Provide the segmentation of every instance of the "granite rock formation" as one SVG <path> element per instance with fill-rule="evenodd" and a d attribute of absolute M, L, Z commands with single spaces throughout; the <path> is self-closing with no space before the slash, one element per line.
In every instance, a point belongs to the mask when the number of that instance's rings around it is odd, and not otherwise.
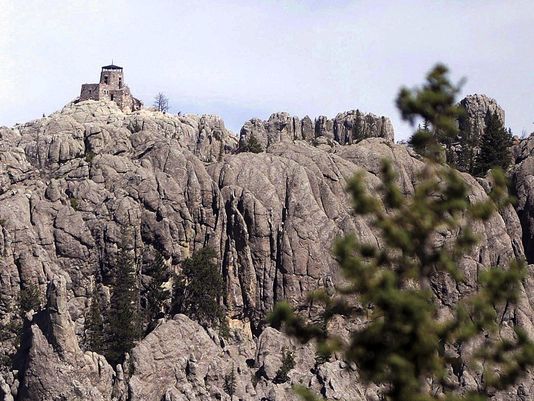
<path fill-rule="evenodd" d="M 469 133 L 475 137 L 480 138 L 483 134 L 490 116 L 495 113 L 503 124 L 505 123 L 505 112 L 498 104 L 496 100 L 485 95 L 476 94 L 474 95 L 469 95 L 460 101 L 460 106 L 464 109 L 464 114 L 459 121 L 459 127 L 461 132 Z"/>
<path fill-rule="evenodd" d="M 115 373 L 104 357 L 93 352 L 82 352 L 77 339 L 74 326 L 67 308 L 66 279 L 61 276 L 56 276 L 50 282 L 47 289 L 47 299 L 46 308 L 40 313 L 34 314 L 30 324 L 28 341 L 29 345 L 22 370 L 21 385 L 17 392 L 17 399 L 37 401 L 62 399 L 75 401 L 90 400 L 110 400 L 112 391 Z"/>
<path fill-rule="evenodd" d="M 355 171 L 364 171 L 369 192 L 378 195 L 380 163 L 385 156 L 393 161 L 403 193 L 412 193 L 423 163 L 408 147 L 393 144 L 389 119 L 373 132 L 382 138 L 360 138 L 354 134 L 355 113 L 342 113 L 335 119 L 299 120 L 281 112 L 265 122 L 246 123 L 240 140 L 253 131 L 267 148 L 263 153 L 234 152 L 239 145 L 220 119 L 210 116 L 176 116 L 143 110 L 124 115 L 113 103 L 89 101 L 70 105 L 52 116 L 0 131 L 0 321 L 17 320 L 15 307 L 20 289 L 35 284 L 46 297 L 42 311 L 29 312 L 15 366 L 3 367 L 0 392 L 5 400 L 69 399 L 102 400 L 230 400 L 224 389 L 224 377 L 233 369 L 236 375 L 236 397 L 245 400 L 296 400 L 290 384 L 301 383 L 332 399 L 379 400 L 380 389 L 360 384 L 357 367 L 347 365 L 339 354 L 324 363 L 316 362 L 312 345 L 301 346 L 265 324 L 265 317 L 277 301 L 285 299 L 307 312 L 306 292 L 319 287 L 329 288 L 340 281 L 336 264 L 329 251 L 336 236 L 351 232 L 371 243 L 382 242 L 367 220 L 353 215 L 344 187 Z M 155 248 L 161 251 L 171 269 L 178 271 L 183 260 L 206 244 L 216 249 L 226 284 L 225 305 L 229 319 L 230 336 L 223 339 L 216 331 L 204 329 L 183 315 L 162 319 L 154 329 L 134 347 L 126 364 L 111 367 L 100 355 L 84 350 L 84 324 L 96 275 L 102 278 L 106 292 L 121 233 L 127 228 L 131 230 L 133 249 L 138 259 Z M 477 272 L 486 265 L 504 266 L 511 258 L 524 256 L 520 218 L 511 206 L 473 228 L 482 240 L 461 263 L 467 279 L 466 286 L 456 287 L 444 276 L 432 283 L 440 308 L 445 315 L 452 303 L 477 289 Z M 502 323 L 505 333 L 517 324 L 534 336 L 533 266 L 517 309 L 503 312 Z M 526 210 L 530 222 L 532 184 L 528 160 L 532 161 L 531 140 L 518 153 L 516 169 L 520 210 Z M 286 351 L 293 351 L 297 363 L 286 383 L 274 383 Z M 531 376 L 506 394 L 498 394 L 500 400 L 517 401 L 534 390 Z M 464 174 L 472 200 L 485 199 L 488 182 Z M 457 378 L 464 388 L 475 386 L 480 378 L 466 370 Z M 337 321 L 331 329 L 346 334 L 347 322 Z M 13 351 L 14 343 L 2 340 L 0 350 Z"/>
<path fill-rule="evenodd" d="M 265 149 L 274 144 L 281 141 L 288 141 L 301 140 L 309 142 L 321 141 L 334 141 L 341 145 L 356 143 L 366 138 L 375 137 L 383 138 L 390 142 L 394 141 L 394 131 L 390 120 L 386 116 L 379 117 L 369 113 L 363 113 L 358 110 L 353 110 L 339 114 L 332 120 L 322 115 L 313 121 L 306 115 L 302 120 L 287 113 L 276 113 L 271 115 L 267 121 L 253 119 L 245 123 L 240 132 L 240 146 L 246 144 L 250 137 L 254 136 Z"/>
<path fill-rule="evenodd" d="M 485 95 L 474 94 L 466 97 L 460 101 L 459 105 L 463 112 L 458 121 L 459 131 L 458 143 L 453 144 L 452 164 L 461 170 L 471 172 L 477 156 L 480 151 L 480 145 L 490 118 L 494 114 L 496 114 L 501 123 L 505 125 L 505 113 L 495 100 Z"/>
<path fill-rule="evenodd" d="M 517 201 L 516 207 L 523 229 L 523 242 L 525 249 L 525 253 L 529 263 L 534 263 L 534 136 L 532 133 L 529 138 L 521 140 L 518 144 L 513 147 L 514 164 L 511 175 Z"/>

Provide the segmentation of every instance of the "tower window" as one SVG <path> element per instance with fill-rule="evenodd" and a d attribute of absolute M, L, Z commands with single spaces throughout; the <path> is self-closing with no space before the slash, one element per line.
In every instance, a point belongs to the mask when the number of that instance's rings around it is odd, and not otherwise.
<path fill-rule="evenodd" d="M 111 101 L 115 100 L 114 99 L 114 94 L 111 94 L 110 97 L 111 97 Z"/>
<path fill-rule="evenodd" d="M 119 77 L 119 88 L 123 87 L 122 86 L 122 77 Z"/>
<path fill-rule="evenodd" d="M 104 76 L 104 83 L 107 84 L 108 84 L 108 76 Z"/>

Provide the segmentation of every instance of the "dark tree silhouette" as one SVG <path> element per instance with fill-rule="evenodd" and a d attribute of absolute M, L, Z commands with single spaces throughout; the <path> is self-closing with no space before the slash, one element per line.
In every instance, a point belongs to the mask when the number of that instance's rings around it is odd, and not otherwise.
<path fill-rule="evenodd" d="M 115 274 L 112 291 L 108 328 L 108 335 L 106 357 L 110 363 L 115 364 L 122 362 L 125 354 L 133 348 L 135 341 L 141 337 L 141 320 L 139 308 L 140 299 L 139 290 L 137 279 L 137 269 L 133 258 L 128 249 L 128 243 L 130 239 L 127 235 L 123 235 L 122 243 L 120 245 L 115 267 Z"/>
<path fill-rule="evenodd" d="M 232 369 L 229 373 L 225 375 L 224 380 L 224 391 L 229 395 L 231 400 L 232 400 L 237 388 L 237 385 L 235 371 L 235 367 L 236 366 L 232 365 Z"/>
<path fill-rule="evenodd" d="M 98 285 L 96 282 L 93 287 L 91 298 L 91 304 L 87 315 L 85 324 L 86 344 L 86 348 L 97 353 L 103 354 L 105 350 L 105 336 L 104 327 L 103 310 L 100 299 L 100 295 L 98 289 Z"/>
<path fill-rule="evenodd" d="M 412 90 L 402 87 L 396 101 L 397 106 L 401 114 L 402 118 L 414 125 L 419 118 L 425 122 L 425 127 L 415 132 L 409 141 L 417 152 L 428 158 L 438 161 L 452 160 L 451 144 L 457 139 L 458 133 L 457 121 L 463 111 L 456 103 L 455 97 L 460 90 L 462 84 L 454 85 L 448 80 L 448 68 L 442 64 L 438 64 L 427 74 L 425 83 L 422 87 Z M 445 146 L 446 153 L 443 155 L 442 145 Z"/>
<path fill-rule="evenodd" d="M 156 251 L 151 271 L 151 279 L 146 289 L 146 298 L 147 304 L 146 308 L 149 320 L 152 320 L 165 313 L 165 303 L 171 296 L 169 289 L 165 288 L 164 285 L 167 281 L 169 277 L 163 256 L 160 252 Z"/>
<path fill-rule="evenodd" d="M 173 308 L 176 313 L 183 313 L 202 324 L 210 326 L 217 322 L 221 322 L 223 318 L 223 310 L 219 303 L 223 294 L 224 284 L 223 279 L 216 263 L 216 254 L 214 250 L 210 248 L 203 248 L 184 261 L 181 273 L 176 278 L 175 283 Z"/>
<path fill-rule="evenodd" d="M 511 161 L 511 153 L 510 149 L 513 141 L 511 132 L 505 129 L 500 119 L 495 112 L 490 117 L 481 140 L 480 150 L 476 158 L 475 165 L 473 169 L 474 174 L 479 175 L 485 175 L 489 169 L 497 167 L 504 169 L 508 167 Z"/>
<path fill-rule="evenodd" d="M 27 312 L 31 310 L 37 311 L 40 307 L 41 303 L 41 294 L 38 286 L 34 283 L 30 283 L 24 286 L 20 291 L 19 297 L 20 309 L 23 312 Z"/>
<path fill-rule="evenodd" d="M 168 112 L 169 108 L 169 101 L 168 97 L 164 94 L 160 92 L 155 96 L 153 105 L 156 109 L 156 110 L 164 113 Z"/>

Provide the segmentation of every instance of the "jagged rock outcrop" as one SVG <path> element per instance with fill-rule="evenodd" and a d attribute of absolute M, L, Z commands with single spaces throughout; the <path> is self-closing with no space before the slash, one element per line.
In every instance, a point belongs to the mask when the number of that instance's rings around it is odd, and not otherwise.
<path fill-rule="evenodd" d="M 264 149 L 278 142 L 301 140 L 311 142 L 318 138 L 333 140 L 342 145 L 355 143 L 364 139 L 372 137 L 383 138 L 393 143 L 394 137 L 394 131 L 390 120 L 386 116 L 379 117 L 369 113 L 363 113 L 358 110 L 353 110 L 339 114 L 332 121 L 322 115 L 313 122 L 307 115 L 301 120 L 297 117 L 291 116 L 287 113 L 276 113 L 271 115 L 267 121 L 253 119 L 245 123 L 240 132 L 240 146 L 244 146 L 251 136 L 255 137 Z"/>
<path fill-rule="evenodd" d="M 255 342 L 237 333 L 228 339 L 220 338 L 214 331 L 207 331 L 184 315 L 176 315 L 173 319 L 162 323 L 132 350 L 132 375 L 129 381 L 129 392 L 131 401 L 188 400 L 231 400 L 225 389 L 225 379 L 233 369 L 235 376 L 235 398 L 243 400 L 269 400 L 286 401 L 299 399 L 292 390 L 291 383 L 304 384 L 331 399 L 369 400 L 373 396 L 378 400 L 377 389 L 358 384 L 358 375 L 354 366 L 349 367 L 342 361 L 334 360 L 316 364 L 313 344 L 300 345 L 276 330 L 267 327 Z M 281 383 L 274 380 L 282 364 L 283 355 L 288 352 L 294 353 L 295 367 L 288 373 L 289 381 Z"/>
<path fill-rule="evenodd" d="M 499 106 L 495 100 L 485 95 L 474 94 L 476 95 L 470 95 L 461 100 L 459 104 L 463 112 L 460 116 L 458 120 L 459 131 L 458 142 L 453 144 L 449 162 L 462 171 L 472 172 L 476 158 L 480 151 L 480 145 L 490 118 L 495 114 L 504 126 L 505 120 L 505 114 L 503 109 Z"/>
<path fill-rule="evenodd" d="M 234 153 L 237 143 L 216 117 L 174 116 L 144 110 L 124 115 L 113 103 L 88 101 L 68 106 L 52 116 L 0 132 L 0 320 L 9 316 L 21 288 L 35 283 L 43 293 L 50 281 L 46 310 L 33 317 L 24 369 L 19 370 L 21 400 L 60 394 L 94 400 L 131 395 L 132 399 L 157 399 L 176 400 L 229 399 L 223 388 L 224 376 L 234 365 L 238 375 L 237 396 L 243 399 L 295 400 L 289 384 L 304 383 L 331 398 L 378 399 L 377 390 L 359 385 L 357 368 L 347 366 L 339 356 L 317 367 L 310 346 L 296 345 L 277 331 L 265 328 L 265 317 L 276 302 L 283 299 L 302 305 L 308 291 L 320 287 L 331 287 L 340 281 L 337 265 L 329 252 L 335 237 L 350 232 L 371 243 L 380 244 L 381 240 L 365 218 L 354 216 L 344 187 L 356 170 L 364 171 L 369 192 L 378 195 L 380 163 L 385 156 L 393 161 L 403 193 L 413 193 L 423 162 L 405 146 L 393 144 L 387 122 L 375 131 L 386 137 L 362 139 L 355 134 L 356 113 L 342 113 L 334 120 L 320 118 L 314 123 L 281 114 L 250 127 L 268 146 L 266 153 Z M 112 371 L 97 354 L 81 352 L 85 317 L 96 275 L 103 281 L 102 291 L 108 290 L 117 246 L 125 229 L 129 229 L 137 260 L 155 247 L 162 252 L 172 270 L 179 270 L 181 262 L 195 250 L 207 245 L 215 248 L 226 283 L 225 303 L 233 333 L 225 340 L 181 315 L 163 322 L 133 349 L 129 365 Z M 523 255 L 521 226 L 515 210 L 510 208 L 473 227 L 482 240 L 462 262 L 467 284 L 458 288 L 442 276 L 432 284 L 445 316 L 451 303 L 477 289 L 478 271 L 486 265 L 505 265 L 510 258 Z M 519 325 L 533 333 L 532 280 L 526 282 L 519 309 L 503 314 L 503 326 Z M 287 383 L 273 383 L 285 347 L 294 351 L 298 362 Z M 472 201 L 486 197 L 488 183 L 465 174 Z M 0 383 L 0 391 L 16 382 L 13 372 Z M 98 375 L 104 384 L 93 395 L 89 389 Z M 66 379 L 59 381 L 52 372 L 60 372 Z M 74 372 L 82 372 L 82 379 L 76 379 Z"/>
<path fill-rule="evenodd" d="M 459 127 L 462 134 L 477 138 L 481 138 L 483 134 L 490 116 L 495 113 L 503 124 L 505 123 L 505 112 L 498 104 L 496 100 L 485 95 L 477 94 L 469 95 L 460 101 L 460 105 L 463 109 L 464 113 L 459 120 Z"/>
<path fill-rule="evenodd" d="M 18 391 L 16 400 L 27 401 L 60 400 L 91 400 L 97 401 L 111 400 L 112 393 L 114 372 L 104 357 L 93 352 L 82 352 L 79 345 L 67 307 L 66 279 L 58 275 L 48 284 L 46 309 L 35 315 L 30 323 L 29 346 L 22 370 L 21 385 Z"/>
<path fill-rule="evenodd" d="M 371 113 L 363 113 L 358 110 L 351 110 L 337 115 L 334 120 L 334 139 L 341 144 L 352 144 L 364 139 L 373 137 L 382 138 L 390 142 L 394 142 L 394 132 L 392 124 L 389 118 L 383 116 L 379 117 Z"/>

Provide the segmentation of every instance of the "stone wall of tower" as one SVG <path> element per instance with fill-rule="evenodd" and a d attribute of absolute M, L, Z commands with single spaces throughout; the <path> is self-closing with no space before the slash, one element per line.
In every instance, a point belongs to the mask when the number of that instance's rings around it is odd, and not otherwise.
<path fill-rule="evenodd" d="M 119 107 L 124 111 L 134 111 L 134 105 L 133 98 L 127 86 L 123 86 L 121 89 L 109 90 L 109 95 L 110 99 L 116 102 Z"/>
<path fill-rule="evenodd" d="M 108 69 L 110 70 L 102 70 L 100 78 L 100 84 L 106 85 L 106 77 L 107 79 L 107 85 L 112 89 L 120 89 L 124 84 L 124 78 L 122 70 L 114 70 Z"/>
<path fill-rule="evenodd" d="M 98 84 L 82 84 L 80 99 L 81 101 L 86 100 L 99 100 L 100 96 L 100 85 Z"/>

